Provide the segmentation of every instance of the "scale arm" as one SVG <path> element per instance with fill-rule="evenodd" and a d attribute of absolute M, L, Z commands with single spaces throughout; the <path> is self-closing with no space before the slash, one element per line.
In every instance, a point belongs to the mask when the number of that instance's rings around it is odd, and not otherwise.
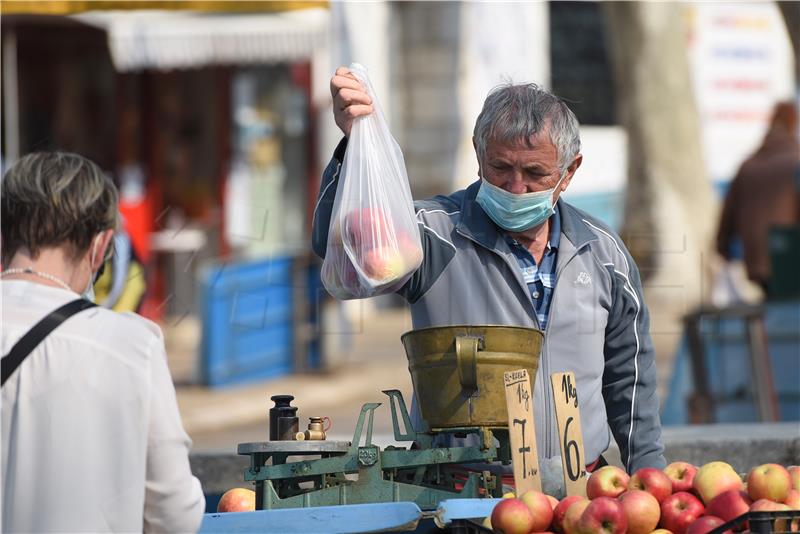
<path fill-rule="evenodd" d="M 381 465 L 383 469 L 395 469 L 442 464 L 453 464 L 483 462 L 493 462 L 496 458 L 496 450 L 493 448 L 486 451 L 482 451 L 474 447 L 454 447 L 450 448 L 442 448 L 411 450 L 385 450 L 381 452 Z"/>

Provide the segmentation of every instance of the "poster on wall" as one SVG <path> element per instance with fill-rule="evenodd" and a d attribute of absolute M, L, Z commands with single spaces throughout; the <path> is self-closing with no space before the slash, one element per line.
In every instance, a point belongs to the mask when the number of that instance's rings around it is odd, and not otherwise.
<path fill-rule="evenodd" d="M 760 145 L 769 123 L 774 104 L 794 99 L 793 56 L 784 21 L 775 3 L 698 3 L 687 6 L 689 59 L 701 123 L 706 163 L 710 179 L 717 184 L 725 184 L 735 175 L 740 164 Z"/>

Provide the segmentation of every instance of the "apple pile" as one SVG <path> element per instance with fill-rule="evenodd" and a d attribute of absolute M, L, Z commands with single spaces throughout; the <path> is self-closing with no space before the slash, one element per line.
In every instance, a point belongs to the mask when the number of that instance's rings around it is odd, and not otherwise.
<path fill-rule="evenodd" d="M 506 493 L 482 525 L 504 534 L 557 533 L 562 534 L 704 534 L 749 511 L 763 511 L 800 510 L 800 466 L 783 467 L 777 464 L 764 464 L 751 469 L 744 482 L 730 465 L 720 461 L 710 462 L 699 468 L 686 462 L 670 463 L 663 471 L 655 468 L 642 468 L 630 476 L 616 466 L 605 466 L 592 473 L 587 482 L 586 496 L 569 496 L 559 501 L 552 497 L 536 491 L 527 491 L 517 499 L 513 493 Z M 795 521 L 781 525 L 782 530 L 800 532 L 800 525 Z"/>
<path fill-rule="evenodd" d="M 341 224 L 332 224 L 329 238 L 330 242 L 323 267 L 323 279 L 327 289 L 333 293 L 343 290 L 345 294 L 364 296 L 359 271 L 368 284 L 376 288 L 386 285 L 398 280 L 419 267 L 422 260 L 422 250 L 418 236 L 410 234 L 408 229 L 392 224 L 390 217 L 382 210 L 375 208 L 362 208 L 351 211 L 341 219 Z M 409 231 L 417 231 L 416 224 Z M 333 256 L 330 260 L 327 255 Z"/>
<path fill-rule="evenodd" d="M 234 488 L 225 492 L 222 496 L 217 506 L 217 512 L 235 512 L 254 511 L 256 508 L 255 491 L 245 488 Z"/>

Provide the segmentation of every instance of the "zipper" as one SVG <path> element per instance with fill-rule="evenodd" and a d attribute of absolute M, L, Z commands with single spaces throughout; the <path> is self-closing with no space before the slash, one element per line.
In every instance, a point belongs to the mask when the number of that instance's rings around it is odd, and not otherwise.
<path fill-rule="evenodd" d="M 538 320 L 536 316 L 535 308 L 530 298 L 530 294 L 527 286 L 521 278 L 520 270 L 518 263 L 511 264 L 505 256 L 497 251 L 484 245 L 470 236 L 463 233 L 456 227 L 456 233 L 478 245 L 482 248 L 489 251 L 498 256 L 518 275 L 517 281 L 519 286 L 523 291 L 526 296 L 526 301 L 529 308 L 529 312 L 537 329 L 541 330 Z"/>
<path fill-rule="evenodd" d="M 544 418 L 545 454 L 550 454 L 552 439 L 550 435 L 550 423 L 551 401 L 548 393 L 550 389 L 549 382 L 549 368 L 544 350 L 545 346 L 543 342 L 540 363 L 545 380 L 542 386 L 545 406 L 543 412 Z M 535 326 L 538 330 L 542 331 L 541 325 L 538 319 L 535 308 L 531 299 L 529 290 L 526 283 L 524 285 L 524 292 L 529 310 Z M 502 258 L 505 263 L 511 267 L 507 258 L 495 250 L 485 246 L 470 236 L 468 236 L 456 229 L 456 232 L 463 237 Z M 519 265 L 516 263 L 514 272 L 519 272 Z M 544 333 L 544 337 L 545 343 L 547 338 L 545 328 Z M 556 277 L 556 283 L 558 280 L 558 271 Z M 555 288 L 552 296 L 555 297 Z M 552 310 L 553 301 L 551 301 L 551 308 Z M 548 321 L 548 328 L 550 323 L 552 321 Z"/>
<path fill-rule="evenodd" d="M 560 453 L 560 444 L 556 443 L 556 447 L 554 449 L 550 421 L 553 416 L 553 411 L 552 388 L 550 383 L 549 360 L 549 347 L 546 354 L 543 346 L 541 362 L 543 369 L 546 383 L 544 388 L 545 408 L 545 414 L 547 419 L 545 427 L 545 448 L 546 454 L 551 454 L 554 450 Z M 577 256 L 581 249 L 576 247 L 574 252 L 564 263 L 560 270 L 558 267 L 558 261 L 556 267 L 556 278 L 551 299 L 548 321 L 544 333 L 544 339 L 548 340 L 548 332 L 553 322 L 556 298 L 558 292 L 559 282 L 561 275 L 571 261 Z"/>
<path fill-rule="evenodd" d="M 554 447 L 554 440 L 551 430 L 551 424 L 553 404 L 549 373 L 549 351 L 545 352 L 545 345 L 543 344 L 540 362 L 545 380 L 545 384 L 543 384 L 543 396 L 545 400 L 545 408 L 544 412 L 545 418 L 544 425 L 545 445 L 544 449 L 546 454 L 551 454 L 553 450 L 557 451 L 560 455 L 560 446 L 557 442 L 555 450 Z M 544 339 L 546 344 L 548 332 L 553 321 L 553 312 L 559 282 L 561 275 L 568 265 L 588 243 L 576 247 L 572 254 L 563 264 L 559 270 L 558 265 L 558 261 L 556 267 L 556 279 L 550 305 L 550 314 L 547 325 L 544 331 Z M 506 257 L 496 251 L 485 246 L 470 236 L 468 236 L 456 229 L 456 233 L 469 240 L 501 257 L 508 264 Z M 526 300 L 532 311 L 532 316 L 537 329 L 542 330 L 532 302 L 526 286 L 524 291 L 528 297 Z"/>

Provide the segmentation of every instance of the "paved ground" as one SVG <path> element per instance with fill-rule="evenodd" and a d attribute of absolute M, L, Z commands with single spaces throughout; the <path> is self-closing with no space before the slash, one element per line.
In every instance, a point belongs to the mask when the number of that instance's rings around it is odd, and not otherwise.
<path fill-rule="evenodd" d="M 272 404 L 269 397 L 276 394 L 293 394 L 303 430 L 310 416 L 329 416 L 333 424 L 328 439 L 351 440 L 362 404 L 369 402 L 382 402 L 375 414 L 374 441 L 383 445 L 391 442 L 392 430 L 387 398 L 381 391 L 385 389 L 400 389 L 410 404 L 411 381 L 399 336 L 410 329 L 410 319 L 405 309 L 395 309 L 378 311 L 367 308 L 355 315 L 365 318 L 355 322 L 357 327 L 350 338 L 352 345 L 346 352 L 340 347 L 342 336 L 333 336 L 329 341 L 328 368 L 320 373 L 293 375 L 252 385 L 214 390 L 192 384 L 196 375 L 196 344 L 199 337 L 197 323 L 183 320 L 179 325 L 165 328 L 170 364 L 176 384 L 177 397 L 185 428 L 193 440 L 195 451 L 234 451 L 237 443 L 267 440 L 268 434 L 267 413 Z"/>

